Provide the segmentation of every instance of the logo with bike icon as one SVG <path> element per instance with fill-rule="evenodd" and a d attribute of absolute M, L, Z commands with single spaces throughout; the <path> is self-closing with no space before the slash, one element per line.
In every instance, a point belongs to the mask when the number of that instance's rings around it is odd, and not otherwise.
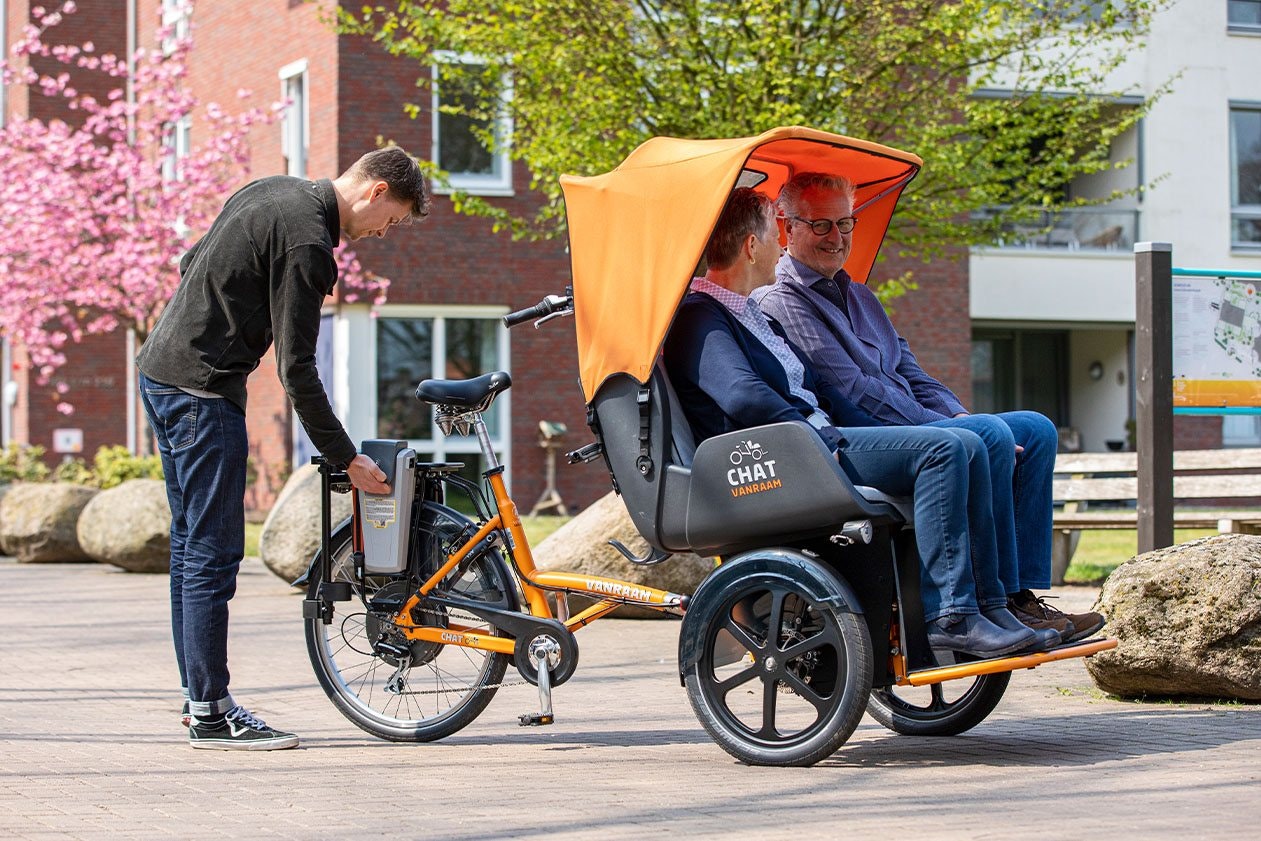
<path fill-rule="evenodd" d="M 732 495 L 736 497 L 782 488 L 782 480 L 776 475 L 775 460 L 768 457 L 768 453 L 762 445 L 750 439 L 738 442 L 729 455 L 729 460 L 733 467 L 727 471 L 727 480 L 731 488 Z"/>

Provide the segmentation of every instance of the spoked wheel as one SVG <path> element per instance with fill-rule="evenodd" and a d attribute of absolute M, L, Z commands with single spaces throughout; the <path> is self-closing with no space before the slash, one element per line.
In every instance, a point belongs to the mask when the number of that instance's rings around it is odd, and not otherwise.
<path fill-rule="evenodd" d="M 981 722 L 997 707 L 1010 681 L 1010 671 L 977 676 L 973 679 L 953 680 L 921 687 L 893 687 L 873 689 L 868 704 L 868 712 L 883 726 L 900 734 L 924 736 L 951 736 L 967 731 Z"/>
<path fill-rule="evenodd" d="M 681 633 L 681 666 L 690 701 L 703 727 L 726 752 L 751 765 L 809 766 L 832 754 L 851 735 L 863 713 L 872 678 L 871 647 L 865 624 L 853 611 L 859 607 L 849 587 L 824 568 L 795 553 L 774 549 L 724 563 L 699 589 L 686 612 Z"/>
<path fill-rule="evenodd" d="M 350 526 L 334 534 L 331 546 L 333 581 L 351 581 L 354 597 L 351 601 L 334 603 L 336 611 L 330 625 L 317 618 L 306 620 L 306 636 L 309 655 L 320 684 L 338 709 L 356 725 L 375 736 L 396 741 L 430 741 L 446 737 L 472 722 L 493 697 L 505 673 L 508 657 L 468 648 L 423 641 L 409 641 L 391 619 L 427 574 L 417 580 L 391 576 L 366 576 L 362 586 L 354 582 Z M 438 588 L 459 596 L 508 609 L 517 609 L 516 594 L 503 563 L 494 552 L 486 552 L 458 566 Z M 457 542 L 470 522 L 452 509 L 430 502 L 423 507 L 412 539 L 423 541 L 419 548 L 422 569 L 436 570 L 453 542 Z M 414 623 L 496 636 L 497 628 L 476 617 L 442 609 L 423 609 L 413 613 Z"/>

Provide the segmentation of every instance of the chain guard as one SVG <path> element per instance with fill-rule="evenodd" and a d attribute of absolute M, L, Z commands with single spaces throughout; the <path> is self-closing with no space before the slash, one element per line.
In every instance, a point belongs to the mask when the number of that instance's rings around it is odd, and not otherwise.
<path fill-rule="evenodd" d="M 540 625 L 535 632 L 527 633 L 517 637 L 514 650 L 514 664 L 523 678 L 532 685 L 537 685 L 538 681 L 537 665 L 529 655 L 530 644 L 536 637 L 545 636 L 557 642 L 560 648 L 559 662 L 549 670 L 551 686 L 555 687 L 565 683 L 574 673 L 578 665 L 579 653 L 577 641 L 573 633 L 566 630 L 560 633 L 545 625 Z"/>

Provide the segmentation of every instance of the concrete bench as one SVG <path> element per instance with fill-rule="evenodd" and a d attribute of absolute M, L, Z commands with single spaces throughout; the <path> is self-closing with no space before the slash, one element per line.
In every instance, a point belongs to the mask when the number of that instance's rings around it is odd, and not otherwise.
<path fill-rule="evenodd" d="M 1059 454 L 1056 460 L 1053 500 L 1064 505 L 1054 513 L 1052 583 L 1061 584 L 1082 529 L 1136 529 L 1138 512 L 1133 508 L 1088 509 L 1091 502 L 1133 503 L 1137 496 L 1137 457 L 1134 452 Z M 1208 508 L 1182 507 L 1174 511 L 1175 528 L 1214 528 L 1223 533 L 1261 533 L 1261 510 L 1219 510 L 1217 500 L 1244 500 L 1253 505 L 1261 496 L 1261 449 L 1179 450 L 1174 455 L 1174 495 L 1177 502 L 1214 501 Z"/>

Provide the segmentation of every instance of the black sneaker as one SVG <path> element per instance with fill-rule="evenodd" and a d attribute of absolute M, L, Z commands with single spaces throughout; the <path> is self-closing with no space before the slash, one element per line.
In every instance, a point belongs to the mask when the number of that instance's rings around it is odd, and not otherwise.
<path fill-rule="evenodd" d="M 212 723 L 202 723 L 193 718 L 189 731 L 190 746 L 196 749 L 242 750 L 275 750 L 296 747 L 299 741 L 296 735 L 271 728 L 247 710 L 238 705 L 226 713 L 222 720 Z"/>
<path fill-rule="evenodd" d="M 188 728 L 191 724 L 191 719 L 189 701 L 186 699 L 183 703 L 181 714 L 181 722 L 182 726 Z"/>

